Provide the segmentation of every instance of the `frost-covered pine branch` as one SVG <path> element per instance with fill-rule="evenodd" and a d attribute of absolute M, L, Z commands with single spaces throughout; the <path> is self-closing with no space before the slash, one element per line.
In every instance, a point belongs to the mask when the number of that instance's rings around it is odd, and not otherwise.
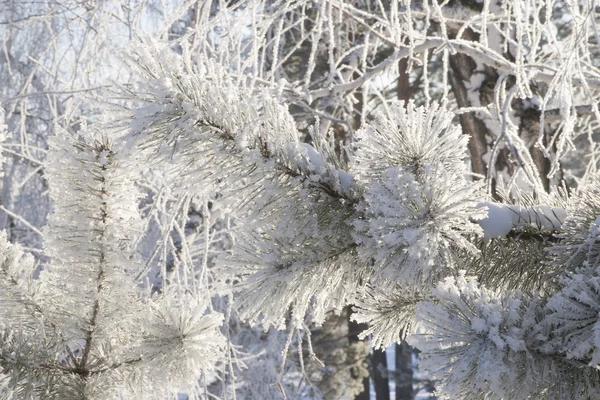
<path fill-rule="evenodd" d="M 361 336 L 380 348 L 407 337 L 421 349 L 422 366 L 434 372 L 441 398 L 594 398 L 598 396 L 598 269 L 597 229 L 599 224 L 597 137 L 600 130 L 597 2 L 556 0 L 391 2 L 330 0 L 203 2 L 164 2 L 146 8 L 133 1 L 120 4 L 64 1 L 59 8 L 40 2 L 29 11 L 15 3 L 3 8 L 10 17 L 0 23 L 3 41 L 0 74 L 5 82 L 0 100 L 7 113 L 8 135 L 2 137 L 2 221 L 8 232 L 0 244 L 1 295 L 0 394 L 21 398 L 165 398 L 181 390 L 193 396 L 255 396 L 270 378 L 274 387 L 264 398 L 288 394 L 302 381 L 302 396 L 319 397 L 307 382 L 330 371 L 318 364 L 308 330 L 354 312 L 352 318 L 368 325 Z M 348 393 L 360 391 L 363 352 L 349 349 L 341 359 L 358 367 Z M 125 64 L 114 59 L 113 49 L 135 41 Z M 49 127 L 58 121 L 70 132 L 47 139 Z M 140 46 L 138 38 L 148 33 L 153 37 Z M 257 364 L 267 377 L 252 376 Z M 283 332 L 256 333 L 274 326 Z"/>
<path fill-rule="evenodd" d="M 387 111 L 364 123 L 347 151 L 349 163 L 331 153 L 327 160 L 310 145 L 303 145 L 287 110 L 261 94 L 233 83 L 225 67 L 204 59 L 194 61 L 151 50 L 143 60 L 144 69 L 158 71 L 146 77 L 153 92 L 142 114 L 134 116 L 132 144 L 147 149 L 149 159 L 167 161 L 183 176 L 199 177 L 227 197 L 235 194 L 231 204 L 238 212 L 232 254 L 220 260 L 218 270 L 237 284 L 231 289 L 243 318 L 293 330 L 303 326 L 305 318 L 322 323 L 324 313 L 354 302 L 358 307 L 357 319 L 372 324 L 366 334 L 373 334 L 379 347 L 411 332 L 422 349 L 426 366 L 443 365 L 451 371 L 440 375 L 447 395 L 474 396 L 533 396 L 546 392 L 560 399 L 573 384 L 584 393 L 595 393 L 595 371 L 568 372 L 573 362 L 585 364 L 585 360 L 573 360 L 563 348 L 546 349 L 542 333 L 551 328 L 548 296 L 562 286 L 558 278 L 563 269 L 552 261 L 546 249 L 559 243 L 549 239 L 569 225 L 569 212 L 550 196 L 545 197 L 551 204 L 516 205 L 489 201 L 482 184 L 467 170 L 467 139 L 453 122 L 454 115 L 433 102 L 419 108 L 413 103 L 389 103 Z M 465 334 L 487 337 L 478 348 L 459 350 L 473 341 L 447 334 L 448 343 L 438 353 L 437 341 L 446 329 L 453 333 L 454 315 L 464 315 Z M 525 273 L 515 268 L 519 258 L 516 248 L 537 235 L 536 254 L 531 260 L 535 268 Z M 460 271 L 467 266 L 495 289 L 477 288 L 476 279 Z M 504 374 L 492 381 L 491 366 L 500 366 Z M 172 72 L 160 67 L 169 56 L 169 65 L 183 65 Z M 312 139 L 317 143 L 327 142 L 315 127 Z M 479 371 L 482 380 L 471 380 L 471 371 Z M 511 254 L 516 258 L 504 263 L 501 258 Z M 515 388 L 507 385 L 515 378 L 519 383 Z M 210 107 L 220 104 L 221 113 Z M 554 385 L 559 377 L 565 385 Z M 394 324 L 381 323 L 385 317 Z M 493 277 L 487 274 L 493 264 Z"/>
<path fill-rule="evenodd" d="M 85 139 L 72 139 L 66 133 L 52 138 L 47 173 L 50 182 L 53 210 L 49 218 L 45 248 L 51 262 L 40 267 L 39 278 L 34 277 L 36 266 L 31 257 L 25 257 L 20 249 L 3 241 L 3 284 L 7 286 L 3 296 L 4 306 L 0 364 L 8 373 L 7 388 L 20 398 L 92 399 L 121 398 L 162 398 L 180 390 L 194 389 L 194 381 L 212 369 L 221 356 L 224 340 L 218 329 L 223 317 L 217 313 L 206 314 L 206 297 L 184 295 L 182 290 L 165 290 L 159 295 L 152 295 L 134 279 L 141 265 L 132 255 L 131 242 L 140 232 L 136 190 L 131 179 L 136 169 L 128 167 L 124 152 L 107 133 L 102 134 L 91 129 L 85 131 Z"/>
<path fill-rule="evenodd" d="M 477 251 L 467 237 L 481 235 L 481 229 L 473 222 L 485 217 L 485 209 L 477 206 L 478 200 L 483 199 L 480 183 L 468 179 L 466 167 L 463 161 L 466 156 L 466 137 L 462 135 L 458 126 L 452 124 L 452 115 L 445 112 L 435 103 L 428 107 L 416 107 L 412 102 L 405 106 L 400 103 L 392 105 L 389 116 L 378 116 L 373 123 L 366 124 L 357 134 L 356 151 L 350 167 L 364 188 L 364 199 L 359 206 L 364 208 L 363 215 L 355 220 L 355 239 L 364 258 L 375 262 L 374 278 L 378 284 L 395 284 L 399 278 L 409 287 L 422 288 L 430 285 L 446 273 L 443 269 L 452 267 L 457 260 L 454 254 L 457 250 Z"/>
<path fill-rule="evenodd" d="M 516 291 L 492 291 L 480 286 L 474 277 L 466 277 L 463 272 L 456 278 L 448 278 L 436 287 L 433 300 L 417 303 L 416 310 L 420 322 L 409 342 L 422 350 L 422 366 L 433 372 L 441 383 L 442 398 L 478 398 L 491 399 L 514 398 L 524 399 L 541 397 L 554 399 L 593 398 L 599 395 L 600 374 L 597 369 L 587 365 L 587 360 L 564 354 L 565 347 L 551 347 L 547 345 L 554 338 L 564 337 L 564 332 L 556 330 L 554 321 L 549 322 L 549 307 L 556 297 L 547 305 L 543 299 Z"/>
<path fill-rule="evenodd" d="M 312 146 L 300 141 L 300 134 L 288 112 L 266 93 L 257 96 L 237 82 L 212 60 L 198 60 L 196 64 L 190 64 L 189 55 L 180 58 L 165 48 L 154 48 L 150 46 L 138 46 L 132 55 L 135 68 L 139 71 L 147 86 L 137 95 L 151 104 L 136 110 L 132 124 L 132 133 L 139 148 L 159 149 L 164 156 L 176 158 L 176 165 L 191 169 L 197 176 L 198 182 L 211 182 L 220 177 L 215 172 L 214 164 L 209 164 L 208 160 L 219 165 L 219 175 L 239 175 L 253 164 L 270 162 L 282 173 L 292 178 L 301 176 L 311 185 L 317 185 L 331 195 L 350 200 L 354 197 L 354 182 L 346 172 L 333 166 Z M 254 99 L 258 105 L 251 104 Z"/>
<path fill-rule="evenodd" d="M 352 206 L 358 194 L 356 185 L 348 172 L 340 168 L 344 161 L 324 158 L 336 154 L 326 148 L 328 140 L 320 140 L 325 154 L 321 154 L 313 147 L 300 141 L 299 134 L 290 115 L 283 107 L 264 95 L 258 97 L 258 107 L 250 103 L 253 93 L 236 86 L 221 67 L 209 60 L 200 60 L 198 66 L 185 65 L 183 60 L 165 50 L 161 52 L 146 48 L 147 55 L 140 54 L 142 66 L 149 74 L 151 91 L 159 91 L 134 121 L 133 140 L 142 148 L 150 148 L 149 159 L 167 159 L 181 174 L 192 175 L 194 183 L 212 186 L 226 197 L 235 194 L 234 202 L 241 206 L 247 223 L 236 239 L 239 243 L 235 255 L 226 263 L 232 267 L 242 264 L 248 272 L 233 268 L 235 275 L 253 273 L 253 285 L 243 290 L 249 296 L 257 290 L 261 300 L 248 296 L 248 317 L 256 316 L 263 301 L 274 308 L 272 322 L 279 326 L 289 304 L 299 308 L 296 324 L 300 324 L 314 294 L 324 288 L 323 278 L 332 279 L 331 284 L 339 286 L 340 293 L 336 298 L 337 307 L 347 302 L 348 293 L 354 293 L 360 278 L 346 270 L 353 262 L 340 260 L 356 260 L 356 252 L 345 222 L 354 212 Z M 282 273 L 283 283 L 295 277 L 313 276 L 315 283 L 298 281 L 298 289 L 286 288 L 288 300 L 273 301 L 273 296 L 283 289 L 269 274 Z M 304 269 L 307 262 L 320 274 L 308 273 L 301 275 L 295 264 Z M 257 272 L 266 268 L 268 281 L 263 281 Z M 328 304 L 321 312 L 331 307 L 329 298 L 321 298 Z M 304 295 L 295 290 L 310 291 Z M 315 230 L 322 232 L 315 238 Z M 168 70 L 160 65 L 170 65 Z M 178 148 L 185 148 L 182 155 Z M 228 115 L 237 115 L 231 120 Z"/>

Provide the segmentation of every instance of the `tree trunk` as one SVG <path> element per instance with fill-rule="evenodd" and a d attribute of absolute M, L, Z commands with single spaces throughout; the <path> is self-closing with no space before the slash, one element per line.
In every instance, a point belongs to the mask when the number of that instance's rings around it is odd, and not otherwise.
<path fill-rule="evenodd" d="M 376 400 L 390 400 L 390 394 L 388 378 L 389 377 L 388 370 L 386 351 L 377 349 L 378 350 L 373 350 L 371 357 L 371 367 L 374 387 L 376 395 Z"/>
<path fill-rule="evenodd" d="M 403 340 L 401 343 L 396 345 L 396 369 L 395 373 L 396 391 L 396 400 L 413 400 L 413 376 L 412 357 L 413 349 Z"/>
<path fill-rule="evenodd" d="M 394 377 L 396 389 L 395 394 L 396 400 L 413 400 L 413 374 L 412 357 L 413 349 L 404 340 L 402 343 L 395 346 L 395 373 Z M 399 72 L 399 76 L 397 86 L 397 95 L 398 99 L 408 102 L 412 98 L 413 90 L 410 84 L 408 69 L 408 58 L 401 59 L 398 64 Z"/>
<path fill-rule="evenodd" d="M 369 372 L 367 366 L 367 362 L 370 345 L 369 341 L 359 339 L 358 334 L 368 328 L 367 324 L 362 323 L 360 324 L 350 319 L 351 312 L 349 309 L 348 316 L 348 329 L 349 327 L 348 338 L 349 344 L 348 351 L 349 361 L 353 364 L 351 368 L 351 373 L 353 380 L 362 380 L 362 391 L 355 398 L 355 400 L 370 400 L 370 395 Z"/>

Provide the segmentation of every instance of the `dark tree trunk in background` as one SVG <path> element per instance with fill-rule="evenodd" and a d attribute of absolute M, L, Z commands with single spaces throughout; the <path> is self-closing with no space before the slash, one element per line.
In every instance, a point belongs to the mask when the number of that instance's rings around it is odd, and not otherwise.
<path fill-rule="evenodd" d="M 359 324 L 351 320 L 351 312 L 349 312 L 348 315 L 349 338 L 350 348 L 356 347 L 369 346 L 369 342 L 358 339 L 358 334 L 367 329 L 368 325 L 363 323 Z M 355 400 L 370 400 L 370 389 L 369 378 L 368 374 L 362 378 L 363 391 L 355 397 Z M 353 378 L 357 379 L 361 379 L 361 369 L 360 365 L 356 367 L 355 366 L 353 372 Z M 359 361 L 363 361 L 366 367 L 366 359 L 362 360 L 356 360 Z"/>
<path fill-rule="evenodd" d="M 388 370 L 386 351 L 377 349 L 378 350 L 373 350 L 371 357 L 371 369 L 376 396 L 376 400 L 390 400 L 390 394 L 388 378 L 389 377 Z"/>
<path fill-rule="evenodd" d="M 368 324 L 364 323 L 359 324 L 351 320 L 352 316 L 352 309 L 349 307 L 349 318 L 348 322 L 350 348 L 356 350 L 351 352 L 354 353 L 359 357 L 364 357 L 363 359 L 357 360 L 359 369 L 363 366 L 368 368 L 370 357 L 369 352 L 370 348 L 370 344 L 369 340 L 360 340 L 358 337 L 359 334 L 368 328 Z M 358 89 L 354 94 L 356 97 L 357 102 L 353 105 L 354 111 L 354 117 L 352 121 L 352 127 L 354 131 L 358 130 L 360 127 L 364 101 L 362 90 Z M 354 399 L 358 400 L 370 400 L 370 381 L 368 373 L 367 376 L 362 378 L 363 391 Z M 352 78 L 356 79 L 359 76 L 355 76 Z M 361 379 L 358 375 L 356 378 Z"/>
<path fill-rule="evenodd" d="M 413 349 L 404 340 L 402 343 L 395 346 L 395 372 L 394 377 L 396 390 L 395 395 L 396 400 L 413 400 L 413 374 L 412 357 Z M 413 88 L 410 84 L 410 77 L 407 71 L 408 65 L 408 57 L 399 61 L 399 76 L 397 86 L 397 95 L 398 99 L 408 102 L 412 98 Z"/>
<path fill-rule="evenodd" d="M 395 367 L 396 369 L 395 373 L 396 391 L 396 400 L 413 400 L 413 372 L 412 359 L 413 349 L 404 340 L 401 343 L 396 345 L 396 363 Z"/>

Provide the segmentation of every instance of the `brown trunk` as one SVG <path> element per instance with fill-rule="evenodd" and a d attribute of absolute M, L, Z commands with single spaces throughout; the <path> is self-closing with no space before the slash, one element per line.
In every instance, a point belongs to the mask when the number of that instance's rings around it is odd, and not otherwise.
<path fill-rule="evenodd" d="M 493 136 L 483 121 L 473 112 L 460 114 L 459 119 L 463 133 L 470 137 L 468 145 L 472 171 L 483 176 L 488 176 L 487 163 L 484 158 L 489 150 L 488 139 L 491 143 Z M 459 108 L 474 106 L 468 96 L 470 90 L 465 83 L 470 82 L 477 66 L 471 57 L 460 52 L 449 56 L 449 83 Z M 484 107 L 492 103 L 494 96 L 494 87 L 498 77 L 497 72 L 491 68 L 486 67 L 476 72 L 484 74 L 484 78 L 477 92 L 480 105 Z M 498 157 L 495 169 L 499 171 L 505 169 L 511 171 L 513 166 L 508 162 L 509 158 L 505 150 L 501 150 L 502 154 Z M 479 39 L 477 34 L 468 29 L 462 35 L 461 39 L 475 41 Z M 492 181 L 492 196 L 495 196 L 495 183 L 497 179 L 493 176 L 489 176 Z"/>
<path fill-rule="evenodd" d="M 462 113 L 459 118 L 463 133 L 470 137 L 468 145 L 471 157 L 471 168 L 474 173 L 486 176 L 487 172 L 487 166 L 484 157 L 488 150 L 487 139 L 486 137 L 488 130 L 483 121 L 476 117 L 474 113 Z M 467 89 L 464 82 L 469 81 L 475 67 L 473 62 L 468 56 L 459 53 L 450 56 L 450 64 L 449 79 L 452 90 L 459 107 L 470 107 L 472 106 L 467 96 Z"/>
<path fill-rule="evenodd" d="M 307 374 L 312 377 L 311 381 L 320 391 L 324 399 L 333 399 L 352 398 L 363 389 L 362 376 L 366 374 L 366 366 L 361 368 L 363 361 L 358 358 L 356 349 L 351 346 L 349 338 L 349 325 L 348 320 L 350 311 L 347 307 L 340 316 L 331 314 L 320 328 L 313 329 L 311 333 L 312 337 L 313 348 L 317 357 L 325 366 L 324 369 L 320 364 L 312 362 L 307 356 Z M 356 379 L 361 379 L 358 383 Z"/>

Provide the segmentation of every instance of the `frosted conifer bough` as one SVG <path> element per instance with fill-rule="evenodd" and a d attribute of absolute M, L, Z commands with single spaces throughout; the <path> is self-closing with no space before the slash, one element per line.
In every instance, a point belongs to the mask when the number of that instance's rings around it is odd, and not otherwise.
<path fill-rule="evenodd" d="M 223 315 L 216 313 L 206 313 L 207 305 L 195 296 L 184 296 L 176 291 L 151 296 L 134 278 L 141 267 L 132 256 L 135 250 L 130 247 L 134 237 L 141 233 L 137 208 L 139 196 L 131 178 L 137 172 L 120 146 L 122 139 L 87 128 L 81 139 L 74 139 L 62 131 L 50 140 L 46 173 L 48 177 L 53 210 L 49 217 L 44 248 L 52 260 L 41 266 L 39 277 L 34 279 L 35 263 L 15 245 L 8 244 L 5 232 L 0 237 L 0 298 L 8 305 L 0 310 L 0 357 L 4 374 L 0 374 L 0 393 L 10 393 L 18 399 L 54 399 L 58 400 L 101 399 L 162 399 L 194 385 L 203 373 L 209 373 L 223 356 L 223 337 L 219 329 Z"/>
<path fill-rule="evenodd" d="M 451 271 L 459 250 L 478 252 L 470 239 L 481 234 L 479 226 L 473 222 L 485 216 L 485 210 L 477 206 L 484 197 L 481 184 L 467 179 L 467 171 L 465 163 L 467 139 L 457 125 L 452 124 L 453 115 L 434 103 L 427 107 L 416 107 L 413 102 L 406 103 L 398 102 L 391 105 L 389 117 L 381 115 L 357 132 L 356 150 L 351 162 L 351 171 L 357 176 L 364 193 L 364 200 L 358 205 L 363 215 L 354 221 L 355 231 L 354 236 L 362 256 L 375 261 L 374 283 L 392 285 L 401 282 L 412 288 L 429 287 Z"/>
<path fill-rule="evenodd" d="M 226 345 L 226 338 L 220 333 L 220 328 L 223 322 L 223 315 L 217 312 L 205 313 L 208 307 L 207 300 L 189 294 L 183 294 L 176 291 L 164 295 L 160 298 L 150 303 L 150 316 L 138 316 L 138 322 L 143 333 L 143 337 L 138 347 L 131 350 L 131 357 L 139 351 L 142 356 L 142 366 L 140 374 L 150 376 L 168 387 L 175 387 L 182 391 L 194 388 L 194 382 L 206 373 L 210 374 L 214 369 L 216 364 L 224 359 L 223 351 Z"/>
<path fill-rule="evenodd" d="M 306 310 L 312 307 L 316 320 L 322 320 L 326 312 L 332 308 L 340 310 L 356 294 L 366 272 L 367 267 L 357 259 L 347 220 L 355 213 L 353 206 L 358 197 L 356 182 L 346 170 L 344 160 L 334 151 L 334 143 L 324 137 L 314 137 L 320 149 L 300 141 L 300 134 L 290 113 L 267 92 L 256 93 L 234 79 L 217 62 L 201 57 L 192 64 L 189 54 L 176 56 L 169 50 L 142 46 L 133 51 L 137 66 L 143 78 L 144 95 L 136 95 L 147 104 L 132 116 L 130 144 L 146 149 L 146 156 L 152 160 L 172 164 L 177 176 L 184 176 L 182 189 L 193 192 L 196 185 L 206 191 L 211 187 L 229 202 L 229 206 L 236 211 L 235 245 L 232 255 L 222 258 L 217 279 L 236 281 L 241 277 L 246 278 L 236 288 L 240 310 L 249 320 L 255 320 L 262 312 L 265 328 L 272 324 L 280 326 L 290 306 L 295 316 L 294 324 L 301 327 Z"/>
<path fill-rule="evenodd" d="M 441 380 L 431 383 L 451 399 L 570 400 L 599 399 L 600 190 L 597 182 L 600 127 L 600 10 L 597 0 L 441 0 L 423 1 L 337 0 L 135 1 L 0 1 L 0 105 L 6 109 L 6 132 L 0 125 L 0 227 L 6 226 L 7 238 L 0 245 L 0 345 L 0 399 L 176 399 L 181 387 L 190 398 L 262 399 L 303 398 L 351 399 L 363 389 L 368 343 L 381 348 L 410 334 L 422 345 L 421 356 Z M 347 316 L 352 305 L 354 319 L 368 324 L 363 341 L 348 345 L 346 320 L 331 330 L 337 309 Z M 113 55 L 135 41 L 129 69 Z M 312 346 L 327 367 L 297 356 L 312 354 L 309 331 L 313 331 Z M 78 138 L 61 135 L 49 140 L 56 122 Z M 409 391 L 424 384 L 419 376 L 405 386 Z M 318 338 L 338 333 L 337 346 Z M 270 326 L 285 327 L 289 332 L 261 331 Z M 151 46 L 136 45 L 147 34 Z M 310 324 L 325 320 L 322 331 Z"/>
<path fill-rule="evenodd" d="M 409 343 L 423 351 L 420 365 L 433 373 L 441 382 L 443 386 L 442 391 L 447 398 L 468 398 L 493 393 L 498 398 L 510 398 L 510 390 L 514 390 L 517 385 L 518 370 L 509 365 L 509 357 L 524 349 L 522 344 L 524 331 L 520 330 L 509 332 L 504 329 L 523 319 L 519 297 L 505 296 L 479 287 L 475 278 L 465 276 L 465 271 L 461 271 L 457 278 L 450 277 L 441 282 L 432 293 L 435 300 L 418 303 L 415 310 L 419 318 L 416 333 L 409 337 Z M 505 386 L 505 382 L 512 382 L 512 385 Z"/>
<path fill-rule="evenodd" d="M 177 172 L 185 175 L 188 188 L 190 183 L 212 185 L 217 181 L 223 183 L 218 189 L 232 191 L 254 185 L 249 191 L 256 190 L 256 181 L 274 174 L 268 170 L 275 169 L 275 173 L 296 177 L 300 175 L 311 185 L 319 185 L 338 197 L 353 198 L 356 187 L 351 176 L 343 170 L 336 167 L 312 146 L 300 141 L 300 134 L 290 113 L 268 92 L 257 93 L 245 85 L 243 80 L 232 78 L 225 68 L 213 60 L 202 56 L 192 62 L 190 54 L 176 55 L 168 47 L 140 46 L 132 50 L 132 67 L 139 71 L 144 89 L 132 94 L 147 104 L 137 109 L 132 116 L 130 145 L 145 149 L 153 160 L 162 160 L 173 164 Z"/>
<path fill-rule="evenodd" d="M 367 123 L 356 132 L 356 140 L 350 166 L 352 172 L 362 184 L 368 185 L 372 179 L 379 177 L 390 167 L 401 166 L 418 176 L 426 165 L 430 167 L 440 165 L 438 169 L 444 169 L 453 175 L 459 176 L 467 172 L 465 161 L 468 156 L 467 149 L 468 137 L 462 134 L 460 126 L 452 123 L 454 114 L 435 102 L 425 106 L 416 106 L 414 102 L 394 101 L 389 108 L 389 114 L 377 113 L 374 120 Z"/>
<path fill-rule="evenodd" d="M 416 320 L 414 307 L 423 297 L 418 293 L 412 293 L 398 285 L 392 291 L 387 288 L 370 288 L 364 297 L 355 300 L 353 319 L 359 323 L 368 323 L 368 328 L 359 335 L 361 339 L 370 338 L 374 349 L 384 349 L 391 344 L 405 339 L 413 330 L 413 326 Z"/>
<path fill-rule="evenodd" d="M 513 229 L 554 233 L 564 226 L 566 213 L 562 208 L 544 205 L 525 207 L 487 202 L 481 183 L 470 179 L 465 161 L 467 139 L 452 121 L 453 115 L 435 103 L 422 107 L 400 103 L 391 104 L 388 115 L 380 115 L 357 131 L 347 165 L 331 151 L 320 151 L 302 142 L 288 111 L 267 96 L 260 96 L 260 106 L 249 104 L 255 93 L 237 88 L 220 66 L 202 59 L 198 70 L 188 66 L 172 73 L 151 57 L 164 57 L 158 53 L 146 59 L 147 70 L 158 71 L 151 76 L 151 86 L 155 93 L 146 109 L 153 111 L 134 123 L 134 140 L 150 151 L 150 157 L 169 161 L 185 175 L 197 174 L 202 182 L 223 189 L 223 195 L 252 199 L 238 204 L 236 242 L 231 254 L 219 260 L 218 275 L 239 283 L 233 288 L 239 313 L 251 322 L 261 321 L 263 326 L 294 329 L 304 326 L 307 316 L 314 322 L 322 322 L 326 312 L 355 303 L 357 320 L 371 325 L 365 333 L 373 336 L 375 346 L 383 347 L 413 331 L 412 340 L 422 351 L 424 367 L 435 368 L 448 398 L 525 398 L 546 393 L 559 400 L 572 385 L 579 385 L 578 393 L 596 393 L 598 375 L 592 370 L 570 371 L 570 362 L 580 363 L 595 351 L 589 346 L 575 349 L 568 343 L 549 349 L 541 338 L 550 330 L 560 308 L 535 294 L 486 289 L 456 267 L 479 256 L 478 239 L 502 241 Z M 236 121 L 227 120 L 224 115 L 240 116 Z M 584 326 L 581 335 L 589 335 L 589 326 Z M 171 65 L 186 65 L 178 60 Z M 317 136 L 315 143 L 325 142 Z"/>
<path fill-rule="evenodd" d="M 562 350 L 568 359 L 583 360 L 588 361 L 590 366 L 600 365 L 600 277 L 597 269 L 588 267 L 573 275 L 563 278 L 563 288 L 549 299 L 548 307 L 551 311 L 545 322 L 552 327 L 552 335 L 544 347 L 548 349 L 558 348 Z"/>
<path fill-rule="evenodd" d="M 272 218 L 270 213 L 284 212 L 285 218 L 276 218 L 269 224 L 262 223 L 254 226 L 249 222 L 236 231 L 236 244 L 231 255 L 221 258 L 219 269 L 224 276 L 240 279 L 240 283 L 233 289 L 237 292 L 236 303 L 242 316 L 252 321 L 260 320 L 265 327 L 273 325 L 279 328 L 285 328 L 289 309 L 292 313 L 291 326 L 302 327 L 308 313 L 312 321 L 319 323 L 325 319 L 326 313 L 332 310 L 339 311 L 361 294 L 370 272 L 369 266 L 359 260 L 346 221 L 353 209 L 341 206 L 338 199 L 295 190 L 290 192 L 291 197 L 283 197 L 271 203 L 269 209 L 258 215 L 262 218 Z M 306 199 L 305 203 L 298 204 L 297 196 L 302 196 Z"/>
<path fill-rule="evenodd" d="M 553 324 L 543 318 L 547 311 L 544 299 L 515 291 L 502 292 L 489 290 L 478 284 L 475 277 L 465 276 L 465 271 L 461 271 L 457 278 L 448 277 L 433 292 L 432 300 L 418 303 L 415 307 L 419 320 L 414 334 L 409 337 L 409 343 L 421 350 L 421 366 L 432 372 L 435 377 L 439 379 L 442 398 L 528 399 L 533 398 L 565 399 L 576 398 L 592 399 L 600 395 L 600 375 L 595 368 L 583 368 L 584 364 L 568 360 L 557 347 L 547 346 L 549 338 L 545 334 L 561 336 L 561 332 L 553 332 Z"/>
<path fill-rule="evenodd" d="M 228 201 L 235 218 L 233 249 L 219 259 L 213 273 L 244 319 L 293 331 L 305 327 L 307 322 L 323 323 L 326 313 L 354 303 L 356 320 L 371 325 L 363 335 L 372 335 L 374 345 L 382 348 L 407 335 L 422 352 L 424 367 L 434 369 L 445 395 L 450 398 L 535 398 L 541 396 L 557 399 L 595 396 L 600 387 L 597 369 L 584 367 L 598 358 L 594 338 L 579 343 L 561 342 L 551 329 L 574 324 L 565 317 L 570 309 L 562 299 L 578 299 L 568 287 L 591 289 L 557 277 L 566 272 L 588 273 L 577 268 L 596 263 L 594 244 L 600 207 L 582 192 L 579 197 L 595 207 L 581 219 L 586 227 L 571 243 L 557 233 L 570 227 L 570 208 L 559 207 L 560 200 L 542 196 L 549 204 L 521 206 L 490 202 L 481 182 L 471 178 L 466 161 L 468 137 L 452 121 L 455 115 L 435 102 L 417 108 L 414 103 L 393 102 L 372 120 L 367 119 L 340 156 L 317 125 L 311 131 L 312 144 L 306 144 L 289 111 L 267 90 L 259 92 L 245 85 L 245 78 L 232 78 L 225 67 L 202 57 L 192 63 L 191 55 L 175 56 L 166 49 L 140 48 L 138 55 L 144 91 L 133 96 L 146 104 L 132 115 L 130 143 L 143 149 L 148 160 L 170 164 L 181 179 L 181 192 L 193 192 L 195 184 L 210 188 Z M 578 258 L 564 262 L 557 253 L 563 244 L 577 246 L 584 244 Z M 571 308 L 586 318 L 592 318 L 587 297 Z M 595 323 L 577 325 L 579 337 L 593 338 Z M 520 263 L 528 257 L 536 268 L 523 272 Z M 533 246 L 520 246 L 518 239 L 535 241 Z M 198 371 L 197 365 L 183 368 Z"/>
<path fill-rule="evenodd" d="M 591 272 L 593 268 L 600 268 L 600 248 L 598 223 L 600 214 L 600 176 L 596 174 L 592 177 L 575 192 L 570 200 L 567 212 L 568 217 L 564 221 L 560 234 L 561 241 L 549 249 L 553 257 L 553 263 L 573 272 L 578 268 L 584 267 Z"/>
<path fill-rule="evenodd" d="M 487 204 L 492 210 L 491 221 L 498 217 L 495 213 L 506 213 L 499 221 L 505 221 L 508 215 L 511 228 L 555 233 L 556 237 L 545 245 L 546 255 L 537 261 L 542 264 L 541 273 L 546 273 L 546 283 L 536 288 L 528 285 L 528 291 L 508 290 L 501 282 L 494 290 L 486 288 L 463 271 L 458 277 L 450 277 L 439 283 L 429 298 L 415 304 L 416 328 L 408 341 L 421 350 L 422 365 L 440 379 L 440 394 L 445 398 L 529 399 L 533 398 L 566 399 L 592 399 L 600 397 L 600 374 L 598 367 L 600 360 L 600 286 L 598 263 L 599 246 L 597 224 L 600 207 L 597 177 L 582 185 L 572 196 L 567 208 L 545 206 L 523 207 Z M 507 231 L 494 238 L 502 241 Z M 507 239 L 505 246 L 514 246 Z"/>
<path fill-rule="evenodd" d="M 240 310 L 251 321 L 263 313 L 263 324 L 280 326 L 290 307 L 294 311 L 294 326 L 302 326 L 307 309 L 312 309 L 314 318 L 321 322 L 328 310 L 342 308 L 360 291 L 370 268 L 358 260 L 348 221 L 355 214 L 354 205 L 359 199 L 358 188 L 343 159 L 335 150 L 335 143 L 326 137 L 314 137 L 315 147 L 301 141 L 300 134 L 290 113 L 267 92 L 255 93 L 230 77 L 224 68 L 212 60 L 201 58 L 193 65 L 186 54 L 177 57 L 170 50 L 142 46 L 133 53 L 144 81 L 144 93 L 136 95 L 147 104 L 134 113 L 131 131 L 130 145 L 142 147 L 151 160 L 171 163 L 177 173 L 187 178 L 181 188 L 193 192 L 193 186 L 214 187 L 237 212 L 236 228 L 232 232 L 237 239 L 232 254 L 222 259 L 219 268 L 219 279 L 244 280 L 236 288 Z M 321 135 L 316 128 L 313 134 Z"/>

